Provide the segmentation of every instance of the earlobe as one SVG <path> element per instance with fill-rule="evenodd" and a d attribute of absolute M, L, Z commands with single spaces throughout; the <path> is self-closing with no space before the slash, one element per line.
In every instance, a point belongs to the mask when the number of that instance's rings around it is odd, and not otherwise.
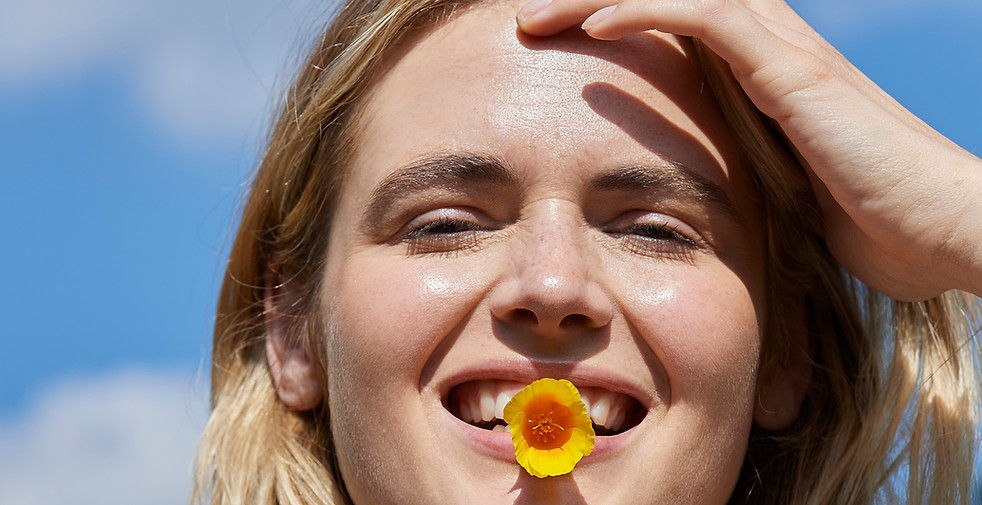
<path fill-rule="evenodd" d="M 320 376 L 301 335 L 293 334 L 298 330 L 291 323 L 291 316 L 289 310 L 299 298 L 289 285 L 282 284 L 282 277 L 267 269 L 264 279 L 264 312 L 266 332 L 265 348 L 269 369 L 279 398 L 286 405 L 297 410 L 309 410 L 318 406 L 322 399 L 323 391 Z"/>
<path fill-rule="evenodd" d="M 809 335 L 803 324 L 804 316 L 789 326 L 790 336 L 788 359 L 764 373 L 758 382 L 758 390 L 754 410 L 754 420 L 757 425 L 766 430 L 779 430 L 789 427 L 798 417 L 801 406 L 810 386 L 813 362 Z"/>

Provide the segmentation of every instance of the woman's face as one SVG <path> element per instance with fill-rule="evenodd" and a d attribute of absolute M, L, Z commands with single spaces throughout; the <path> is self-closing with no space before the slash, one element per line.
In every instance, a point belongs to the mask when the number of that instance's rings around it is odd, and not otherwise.
<path fill-rule="evenodd" d="M 363 102 L 353 160 L 331 233 L 321 306 L 331 329 L 326 345 L 331 426 L 343 481 L 356 504 L 513 503 L 726 503 L 744 458 L 753 411 L 763 308 L 762 237 L 751 185 L 708 90 L 674 38 L 647 33 L 617 42 L 597 42 L 575 32 L 544 40 L 517 35 L 513 7 L 492 6 L 473 9 L 406 49 Z M 540 377 L 568 378 L 584 392 L 600 430 L 595 449 L 568 475 L 543 479 L 531 477 L 515 462 L 510 435 L 480 421 L 523 386 Z"/>

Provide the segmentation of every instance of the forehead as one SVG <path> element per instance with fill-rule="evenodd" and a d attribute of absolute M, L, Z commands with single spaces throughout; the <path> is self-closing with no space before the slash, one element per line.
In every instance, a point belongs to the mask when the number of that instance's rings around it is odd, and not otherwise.
<path fill-rule="evenodd" d="M 615 162 L 625 164 L 667 160 L 699 168 L 705 177 L 722 185 L 729 176 L 726 161 L 736 159 L 734 147 L 700 72 L 686 55 L 684 46 L 672 36 L 644 33 L 613 42 L 597 41 L 576 30 L 542 40 L 516 32 L 513 7 L 492 5 L 472 8 L 408 46 L 373 87 L 363 102 L 353 163 L 357 167 L 389 167 L 412 162 L 424 153 L 456 151 L 490 153 L 508 160 L 523 160 L 542 166 L 562 166 L 566 169 Z"/>

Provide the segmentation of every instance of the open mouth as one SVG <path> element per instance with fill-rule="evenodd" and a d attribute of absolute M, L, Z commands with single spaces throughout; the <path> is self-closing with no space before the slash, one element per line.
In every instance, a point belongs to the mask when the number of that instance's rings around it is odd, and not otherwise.
<path fill-rule="evenodd" d="M 456 417 L 462 421 L 478 428 L 495 431 L 508 431 L 508 427 L 503 420 L 504 406 L 526 385 L 518 382 L 491 380 L 478 380 L 463 383 L 452 387 L 445 401 L 445 407 Z M 613 436 L 624 432 L 638 425 L 644 417 L 645 413 L 641 403 L 631 396 L 596 387 L 578 387 L 597 436 Z"/>

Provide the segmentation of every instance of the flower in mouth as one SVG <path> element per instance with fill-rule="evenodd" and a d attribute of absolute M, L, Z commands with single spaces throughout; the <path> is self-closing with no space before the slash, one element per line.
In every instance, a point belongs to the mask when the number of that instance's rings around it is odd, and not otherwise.
<path fill-rule="evenodd" d="M 504 419 L 511 432 L 517 461 L 529 474 L 541 478 L 569 473 L 583 456 L 589 455 L 593 450 L 595 433 L 590 418 L 575 386 L 567 380 L 544 378 L 533 382 L 517 393 L 504 408 Z"/>

